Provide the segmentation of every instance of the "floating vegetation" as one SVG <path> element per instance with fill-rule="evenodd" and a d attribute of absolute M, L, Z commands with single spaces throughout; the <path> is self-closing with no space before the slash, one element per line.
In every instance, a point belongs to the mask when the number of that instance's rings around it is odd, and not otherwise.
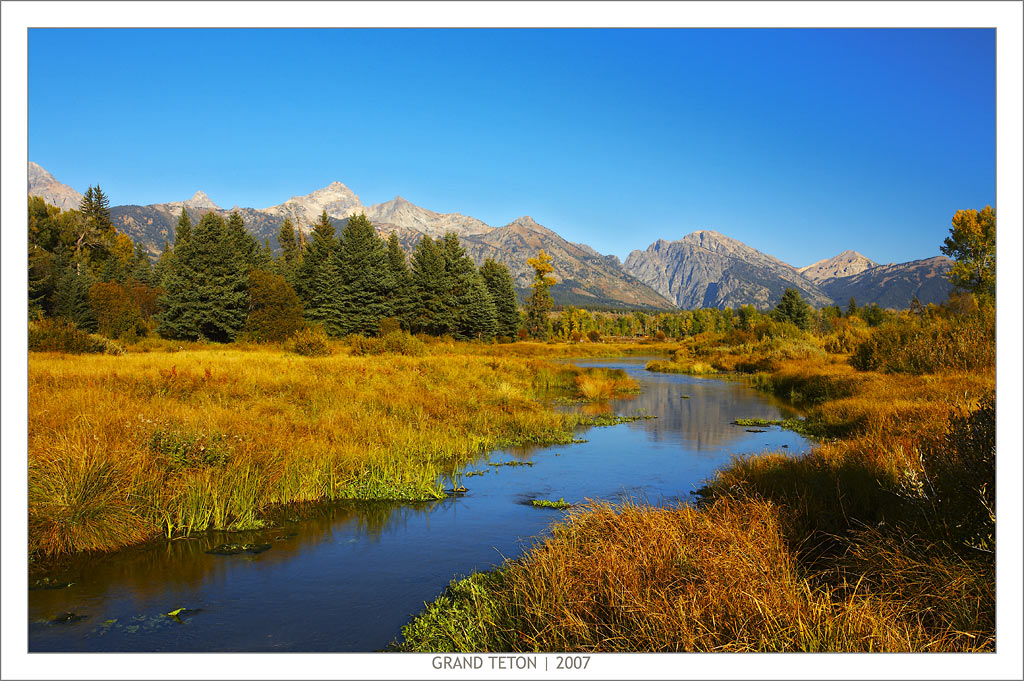
<path fill-rule="evenodd" d="M 648 414 L 643 410 L 634 415 L 617 415 L 605 414 L 588 417 L 580 424 L 583 425 L 597 427 L 603 427 L 617 425 L 623 423 L 633 422 L 641 420 L 648 420 L 657 418 L 657 416 Z"/>
<path fill-rule="evenodd" d="M 778 426 L 778 427 L 805 435 L 812 435 L 806 421 L 802 419 L 773 419 L 748 418 L 734 420 L 733 425 L 752 427 Z M 748 428 L 748 432 L 767 432 L 762 430 L 752 430 Z"/>
<path fill-rule="evenodd" d="M 54 578 L 44 577 L 44 578 L 36 580 L 29 585 L 29 590 L 51 590 L 68 588 L 75 583 L 63 580 L 59 580 Z"/>
<path fill-rule="evenodd" d="M 483 469 L 481 470 L 477 470 L 464 473 L 462 477 L 468 477 L 481 476 L 491 471 L 488 469 Z"/>
<path fill-rule="evenodd" d="M 297 532 L 292 532 L 287 534 L 274 537 L 274 541 L 285 541 L 299 535 Z"/>
<path fill-rule="evenodd" d="M 690 399 L 690 396 L 688 395 L 680 395 L 681 399 Z"/>
<path fill-rule="evenodd" d="M 676 374 L 697 375 L 706 375 L 719 373 L 713 366 L 707 363 L 699 361 L 691 362 L 652 360 L 646 364 L 645 369 L 652 372 Z"/>
<path fill-rule="evenodd" d="M 468 491 L 468 488 L 461 486 L 455 486 L 455 487 L 445 490 L 446 497 L 461 497 L 465 496 Z"/>
<path fill-rule="evenodd" d="M 500 462 L 489 462 L 488 465 L 496 467 L 507 466 L 511 467 L 528 466 L 532 467 L 535 463 L 531 461 L 514 461 Z"/>
<path fill-rule="evenodd" d="M 757 433 L 761 433 L 768 432 L 767 430 L 761 429 L 752 428 L 748 428 L 747 427 L 746 432 Z"/>
<path fill-rule="evenodd" d="M 79 615 L 73 612 L 67 612 L 61 614 L 48 622 L 52 624 L 72 624 L 78 622 L 87 618 L 87 615 Z"/>
<path fill-rule="evenodd" d="M 201 611 L 201 609 L 192 609 L 181 607 L 164 614 L 165 616 L 179 623 L 183 623 L 181 617 L 193 615 Z"/>
<path fill-rule="evenodd" d="M 546 508 L 561 509 L 570 508 L 572 505 L 560 497 L 557 501 L 537 499 L 531 501 L 531 506 L 538 508 Z"/>
<path fill-rule="evenodd" d="M 221 544 L 204 552 L 208 554 L 219 555 L 237 555 L 243 553 L 258 554 L 270 549 L 272 544 L 250 544 Z"/>

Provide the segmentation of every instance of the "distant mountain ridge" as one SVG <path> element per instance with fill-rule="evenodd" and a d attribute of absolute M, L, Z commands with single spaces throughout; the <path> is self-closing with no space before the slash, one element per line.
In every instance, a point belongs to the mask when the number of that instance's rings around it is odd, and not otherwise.
<path fill-rule="evenodd" d="M 791 266 L 733 239 L 711 230 L 701 230 L 676 241 L 657 240 L 644 251 L 634 250 L 625 261 L 625 270 L 647 284 L 682 308 L 689 309 L 704 307 L 737 307 L 748 303 L 764 309 L 777 303 L 786 288 L 795 287 L 808 302 L 817 308 L 831 303 L 831 298 Z"/>
<path fill-rule="evenodd" d="M 884 308 L 906 309 L 915 296 L 922 304 L 939 304 L 947 299 L 953 288 L 947 277 L 953 263 L 945 255 L 898 264 L 877 265 L 850 276 L 829 278 L 820 283 L 821 288 L 843 308 L 851 297 L 860 305 L 874 303 Z"/>
<path fill-rule="evenodd" d="M 226 218 L 233 210 L 239 213 L 250 233 L 276 247 L 276 236 L 285 217 L 306 235 L 325 210 L 339 232 L 350 216 L 365 213 L 383 238 L 394 232 L 408 255 L 423 236 L 438 237 L 453 231 L 477 264 L 490 257 L 508 266 L 522 294 L 532 281 L 532 269 L 525 262 L 543 248 L 552 256 L 558 283 L 551 291 L 556 303 L 600 307 L 631 307 L 653 309 L 732 307 L 751 303 L 762 310 L 776 305 L 786 287 L 795 287 L 815 308 L 834 303 L 844 306 L 851 295 L 861 304 L 877 303 L 885 307 L 906 308 L 914 295 L 923 303 L 944 301 L 951 287 L 945 277 L 952 263 L 942 256 L 900 264 L 878 265 L 852 249 L 799 269 L 713 230 L 699 230 L 673 242 L 660 239 L 644 250 L 634 250 L 623 264 L 614 255 L 604 256 L 585 244 L 571 243 L 526 215 L 498 228 L 475 218 L 457 213 L 436 213 L 399 197 L 366 207 L 352 190 L 338 181 L 325 187 L 262 209 L 243 207 L 223 209 L 201 190 L 187 200 L 156 204 L 112 206 L 111 213 L 116 227 L 157 256 L 166 242 L 173 243 L 175 227 L 183 207 L 195 223 L 208 211 Z M 65 209 L 77 208 L 82 194 L 59 182 L 39 165 L 29 162 L 29 194 Z"/>

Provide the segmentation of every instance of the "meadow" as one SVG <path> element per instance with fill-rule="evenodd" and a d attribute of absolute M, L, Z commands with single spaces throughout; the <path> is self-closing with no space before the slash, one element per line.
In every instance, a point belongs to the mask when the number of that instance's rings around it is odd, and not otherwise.
<path fill-rule="evenodd" d="M 622 372 L 577 368 L 544 360 L 546 345 L 492 346 L 501 352 L 487 354 L 471 343 L 422 344 L 415 356 L 391 353 L 354 356 L 350 344 L 334 340 L 326 357 L 303 357 L 276 345 L 183 344 L 151 339 L 124 348 L 121 354 L 74 355 L 33 351 L 29 361 L 29 551 L 38 560 L 85 551 L 109 551 L 149 539 L 215 529 L 243 530 L 264 526 L 268 509 L 295 502 L 345 499 L 421 501 L 445 497 L 462 466 L 490 449 L 516 445 L 565 443 L 586 418 L 558 411 L 547 397 L 592 401 L 636 388 Z"/>
<path fill-rule="evenodd" d="M 525 554 L 493 571 L 456 580 L 406 626 L 394 649 L 410 651 L 924 651 L 992 651 L 995 645 L 994 315 L 988 310 L 957 317 L 932 310 L 925 318 L 902 313 L 877 328 L 840 323 L 822 334 L 768 321 L 753 329 L 697 335 L 676 346 L 670 359 L 653 361 L 648 369 L 684 373 L 728 372 L 804 408 L 803 430 L 819 438 L 814 450 L 800 458 L 776 453 L 738 458 L 705 484 L 692 505 L 674 508 L 596 503 L 569 511 L 565 521 Z"/>
<path fill-rule="evenodd" d="M 960 315 L 941 310 L 897 314 L 874 328 L 846 318 L 813 332 L 765 318 L 751 326 L 664 342 L 491 344 L 402 336 L 328 341 L 325 356 L 304 357 L 286 343 L 217 345 L 146 339 L 106 354 L 78 355 L 33 351 L 29 364 L 29 555 L 42 563 L 82 551 L 110 551 L 146 540 L 217 529 L 240 530 L 263 527 L 284 504 L 341 499 L 428 501 L 454 492 L 461 468 L 493 447 L 571 442 L 575 427 L 600 420 L 554 408 L 566 399 L 597 402 L 637 388 L 619 371 L 578 368 L 552 358 L 662 354 L 647 369 L 744 380 L 803 409 L 798 429 L 818 440 L 812 452 L 796 458 L 781 452 L 737 458 L 706 483 L 689 506 L 593 503 L 570 507 L 550 536 L 496 570 L 457 579 L 406 626 L 392 649 L 414 651 L 989 651 L 995 648 L 994 314 L 985 308 Z"/>

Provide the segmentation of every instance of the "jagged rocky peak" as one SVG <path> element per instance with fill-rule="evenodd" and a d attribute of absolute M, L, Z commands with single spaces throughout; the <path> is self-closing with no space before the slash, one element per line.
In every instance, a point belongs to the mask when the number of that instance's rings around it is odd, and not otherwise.
<path fill-rule="evenodd" d="M 518 218 L 510 223 L 509 226 L 516 226 L 528 229 L 534 231 L 545 229 L 535 221 L 532 217 L 527 215 Z"/>
<path fill-rule="evenodd" d="M 64 210 L 78 209 L 83 196 L 71 187 L 56 180 L 51 174 L 38 164 L 30 161 L 28 165 L 28 180 L 29 196 L 38 196 L 43 198 L 48 204 L 56 206 Z"/>
<path fill-rule="evenodd" d="M 315 222 L 324 211 L 332 218 L 343 219 L 362 212 L 364 208 L 358 196 L 340 181 L 335 181 L 304 196 L 294 196 L 284 203 L 263 209 L 260 212 L 280 217 L 289 217 L 302 229 Z"/>
<path fill-rule="evenodd" d="M 852 250 L 846 250 L 835 256 L 798 269 L 801 274 L 812 281 L 823 282 L 829 279 L 854 276 L 878 265 L 861 254 Z"/>
<path fill-rule="evenodd" d="M 493 229 L 478 219 L 456 213 L 438 213 L 419 206 L 400 196 L 397 196 L 392 200 L 370 206 L 365 211 L 367 217 L 373 221 L 414 230 L 434 237 L 441 236 L 449 231 L 462 236 L 485 233 Z"/>
<path fill-rule="evenodd" d="M 184 205 L 193 208 L 198 208 L 218 210 L 221 209 L 202 190 L 198 190 L 191 198 L 184 202 Z"/>

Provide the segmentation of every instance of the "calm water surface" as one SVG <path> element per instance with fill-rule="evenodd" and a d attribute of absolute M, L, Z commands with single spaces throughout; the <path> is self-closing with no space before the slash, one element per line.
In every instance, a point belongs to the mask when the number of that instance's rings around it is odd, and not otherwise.
<path fill-rule="evenodd" d="M 405 505 L 371 504 L 318 506 L 289 517 L 272 530 L 246 533 L 217 533 L 149 545 L 76 563 L 53 576 L 74 583 L 66 589 L 29 591 L 29 650 L 37 651 L 375 651 L 399 637 L 401 627 L 454 577 L 484 570 L 521 553 L 563 515 L 560 511 L 530 507 L 531 499 L 637 499 L 655 503 L 681 503 L 734 454 L 786 449 L 795 455 L 810 446 L 801 436 L 774 427 L 757 434 L 730 423 L 737 418 L 783 418 L 797 415 L 793 410 L 741 383 L 645 372 L 643 358 L 575 362 L 581 365 L 623 368 L 642 383 L 642 394 L 586 408 L 595 411 L 606 409 L 625 415 L 641 412 L 657 418 L 584 431 L 585 443 L 524 450 L 496 451 L 466 470 L 488 470 L 484 475 L 463 478 L 467 496 L 431 504 Z M 222 543 L 270 543 L 272 548 L 262 553 L 227 556 L 205 554 L 206 549 Z M 49 621 L 68 611 L 86 618 L 56 625 Z M 163 614 L 180 608 L 194 610 L 176 621 Z M 532 462 L 534 466 L 489 466 L 514 460 Z"/>

